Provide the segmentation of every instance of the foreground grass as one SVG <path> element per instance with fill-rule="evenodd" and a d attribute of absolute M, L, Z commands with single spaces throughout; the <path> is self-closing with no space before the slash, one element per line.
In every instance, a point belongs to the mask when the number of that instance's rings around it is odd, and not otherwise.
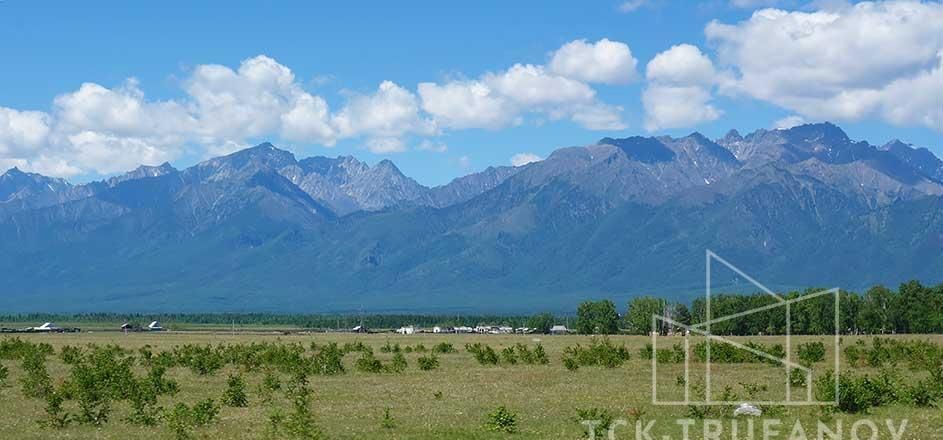
<path fill-rule="evenodd" d="M 688 417 L 688 408 L 651 405 L 651 364 L 637 354 L 651 338 L 619 336 L 610 338 L 616 344 L 625 344 L 633 358 L 619 368 L 584 368 L 568 372 L 560 362 L 565 346 L 590 343 L 590 338 L 581 336 L 363 335 L 341 334 L 284 335 L 272 334 L 233 335 L 209 332 L 120 334 L 102 333 L 19 335 L 25 340 L 50 343 L 59 351 L 63 345 L 114 344 L 133 350 L 148 344 L 160 351 L 182 344 L 234 344 L 256 342 L 342 343 L 359 341 L 372 346 L 380 359 L 389 360 L 390 356 L 379 351 L 386 342 L 431 347 L 440 342 L 451 342 L 460 352 L 438 356 L 442 366 L 432 371 L 419 371 L 415 361 L 421 354 L 406 354 L 410 367 L 401 374 L 365 374 L 352 368 L 356 353 L 345 357 L 349 372 L 335 377 L 310 376 L 314 397 L 312 408 L 317 422 L 329 439 L 479 439 L 502 438 L 539 439 L 571 439 L 586 438 L 576 416 L 576 408 L 602 408 L 624 418 L 640 414 L 643 421 L 657 421 L 653 434 L 681 439 L 681 430 L 674 420 Z M 11 371 L 6 387 L 0 388 L 0 439 L 84 439 L 173 438 L 166 426 L 137 427 L 122 420 L 129 410 L 124 402 L 116 404 L 110 422 L 99 428 L 74 424 L 63 430 L 47 429 L 36 424 L 43 414 L 43 401 L 23 397 L 18 380 L 22 373 L 18 362 L 2 361 Z M 847 430 L 855 419 L 869 418 L 883 423 L 884 419 L 909 419 L 906 439 L 943 439 L 943 412 L 938 408 L 921 409 L 904 406 L 879 407 L 867 415 L 827 414 L 817 407 L 776 408 L 774 415 L 790 428 L 797 419 L 813 431 L 808 438 L 815 438 L 814 428 L 819 420 L 834 425 L 841 421 Z M 223 408 L 218 422 L 194 432 L 197 439 L 257 439 L 280 438 L 268 431 L 268 417 L 274 407 L 286 407 L 283 400 L 261 403 L 256 390 L 262 374 L 248 373 L 249 408 Z M 548 350 L 550 365 L 481 366 L 463 348 L 466 343 L 482 342 L 496 347 L 524 343 L 532 346 L 536 339 Z M 208 397 L 220 400 L 232 365 L 211 376 L 199 376 L 184 368 L 173 368 L 167 375 L 178 382 L 181 390 L 174 396 L 161 396 L 160 405 L 170 407 L 179 402 L 193 403 Z M 724 365 L 719 386 L 738 387 L 740 383 L 767 384 L 772 391 L 781 383 L 782 371 L 766 364 Z M 494 433 L 485 428 L 486 414 L 503 404 L 518 415 L 518 433 L 512 434 Z M 676 391 L 675 378 L 683 371 L 678 364 L 659 370 L 659 390 Z M 64 379 L 70 369 L 55 356 L 48 357 L 49 371 L 54 381 Z M 777 337 L 736 338 L 770 344 L 783 342 Z M 634 429 L 623 428 L 617 438 L 635 439 Z M 823 338 L 803 337 L 794 339 L 794 344 L 812 340 L 829 341 Z M 943 344 L 942 336 L 920 336 L 939 344 Z M 387 409 L 392 417 L 392 425 L 382 423 Z M 691 372 L 703 372 L 703 366 L 694 364 Z M 884 429 L 877 438 L 891 438 Z M 853 374 L 875 373 L 862 368 Z M 845 337 L 844 345 L 854 342 L 855 338 Z M 825 363 L 834 358 L 830 349 Z M 779 438 L 789 437 L 788 427 Z M 72 401 L 65 408 L 73 410 Z"/>

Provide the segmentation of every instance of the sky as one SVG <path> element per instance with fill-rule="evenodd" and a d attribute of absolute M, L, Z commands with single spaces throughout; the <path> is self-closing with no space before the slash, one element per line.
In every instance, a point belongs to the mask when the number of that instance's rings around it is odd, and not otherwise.
<path fill-rule="evenodd" d="M 0 171 L 13 167 L 81 182 L 167 161 L 180 168 L 268 140 L 300 157 L 352 155 L 371 164 L 390 158 L 407 175 L 429 186 L 490 166 L 520 164 L 544 158 L 557 148 L 590 144 L 604 137 L 704 134 L 715 139 L 734 127 L 742 133 L 828 120 L 840 125 L 853 138 L 879 145 L 896 138 L 943 155 L 943 4 L 938 1 L 865 2 L 778 0 L 620 0 L 616 1 L 340 2 L 335 6 L 305 2 L 278 2 L 274 8 L 254 2 L 57 2 L 0 0 Z"/>

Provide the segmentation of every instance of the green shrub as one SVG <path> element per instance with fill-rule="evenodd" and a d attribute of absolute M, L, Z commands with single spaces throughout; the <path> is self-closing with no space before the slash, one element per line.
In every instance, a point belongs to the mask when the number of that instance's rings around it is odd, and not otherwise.
<path fill-rule="evenodd" d="M 538 343 L 533 351 L 533 359 L 535 364 L 544 365 L 550 364 L 549 358 L 545 350 L 542 345 Z"/>
<path fill-rule="evenodd" d="M 381 361 L 374 356 L 372 352 L 363 352 L 356 362 L 356 367 L 358 371 L 369 373 L 380 373 L 384 372 L 384 367 Z"/>
<path fill-rule="evenodd" d="M 474 358 L 482 365 L 497 365 L 499 361 L 498 355 L 493 348 L 487 345 L 479 343 L 465 345 L 466 351 L 473 354 Z"/>
<path fill-rule="evenodd" d="M 500 406 L 487 415 L 487 419 L 486 426 L 488 430 L 496 432 L 513 433 L 517 431 L 517 415 L 509 410 L 504 406 Z"/>
<path fill-rule="evenodd" d="M 220 409 L 213 400 L 208 398 L 201 401 L 194 405 L 192 409 L 192 419 L 195 426 L 203 426 L 208 425 L 216 419 L 219 413 Z"/>
<path fill-rule="evenodd" d="M 381 426 L 385 429 L 393 429 L 395 426 L 395 422 L 391 414 L 391 408 L 385 408 L 383 417 L 381 422 Z"/>
<path fill-rule="evenodd" d="M 807 382 L 807 376 L 806 372 L 798 368 L 794 368 L 790 370 L 789 382 L 791 386 L 798 387 L 802 387 L 806 386 Z"/>
<path fill-rule="evenodd" d="M 222 401 L 225 406 L 234 407 L 248 407 L 248 400 L 246 392 L 246 385 L 244 379 L 239 375 L 230 375 L 227 380 L 227 388 L 224 394 Z"/>
<path fill-rule="evenodd" d="M 823 361 L 825 358 L 826 351 L 825 346 L 822 342 L 817 341 L 798 345 L 798 356 L 802 365 L 809 367 L 815 363 Z"/>
<path fill-rule="evenodd" d="M 432 355 L 419 357 L 417 361 L 420 370 L 425 371 L 429 371 L 438 368 L 439 364 L 439 360 L 435 354 L 430 354 Z"/>
<path fill-rule="evenodd" d="M 867 412 L 872 408 L 902 401 L 905 393 L 900 392 L 906 389 L 894 374 L 885 370 L 876 377 L 866 376 L 856 376 L 846 373 L 841 375 L 838 382 L 839 410 L 848 413 L 860 413 Z M 818 378 L 815 383 L 816 397 L 821 401 L 835 401 L 835 379 L 834 374 L 830 371 Z"/>
<path fill-rule="evenodd" d="M 564 357 L 562 360 L 565 368 L 570 371 L 575 371 L 579 369 L 579 363 L 575 358 L 569 357 Z"/>
<path fill-rule="evenodd" d="M 603 366 L 609 368 L 614 368 L 622 365 L 625 361 L 629 360 L 630 355 L 625 346 L 616 346 L 606 337 L 601 340 L 594 337 L 591 341 L 589 347 L 584 347 L 579 344 L 564 348 L 564 364 L 569 369 L 573 369 L 569 366 L 574 362 L 579 366 Z M 572 361 L 567 361 L 567 359 L 572 359 Z"/>
<path fill-rule="evenodd" d="M 784 345 L 780 344 L 776 344 L 769 346 L 749 341 L 742 345 L 746 347 L 759 352 L 766 353 L 769 357 L 758 355 L 748 350 L 726 343 L 720 343 L 716 342 L 710 343 L 710 356 L 711 362 L 720 363 L 765 363 L 777 365 L 779 360 L 786 356 Z M 694 353 L 696 358 L 702 362 L 706 362 L 708 342 L 700 342 L 694 346 Z M 681 361 L 683 361 L 683 349 L 682 351 Z"/>
<path fill-rule="evenodd" d="M 153 385 L 148 380 L 140 380 L 133 383 L 126 396 L 129 402 L 131 409 L 131 413 L 126 417 L 126 421 L 134 425 L 149 426 L 153 426 L 156 424 L 161 412 L 160 408 L 156 407 L 158 394 Z"/>
<path fill-rule="evenodd" d="M 272 401 L 275 393 L 281 389 L 281 383 L 278 376 L 274 371 L 268 370 L 263 377 L 263 378 L 259 385 L 259 395 L 262 401 L 267 403 Z"/>
<path fill-rule="evenodd" d="M 63 363 L 68 365 L 72 365 L 80 361 L 82 357 L 82 349 L 74 346 L 67 345 L 61 348 L 59 356 Z"/>
<path fill-rule="evenodd" d="M 52 388 L 50 377 L 46 368 L 45 360 L 45 356 L 42 352 L 35 350 L 32 350 L 22 353 L 22 367 L 24 374 L 20 380 L 22 387 L 22 392 L 26 397 L 35 398 L 41 398 L 50 392 Z"/>
<path fill-rule="evenodd" d="M 408 366 L 407 360 L 403 354 L 398 352 L 394 354 L 391 363 L 387 367 L 387 371 L 394 373 L 400 373 L 406 370 Z"/>
<path fill-rule="evenodd" d="M 1 363 L 0 364 L 0 387 L 3 387 L 7 385 L 6 382 L 9 376 L 9 371 L 8 367 L 7 367 Z"/>
<path fill-rule="evenodd" d="M 334 375 L 342 374 L 346 371 L 343 364 L 344 350 L 339 349 L 336 343 L 331 343 L 320 348 L 316 355 L 311 359 L 312 371 L 317 374 L 330 376 Z M 364 354 L 369 353 L 372 357 L 372 350 L 367 349 L 369 347 L 361 346 L 359 351 Z"/>
<path fill-rule="evenodd" d="M 288 383 L 286 390 L 286 394 L 291 401 L 292 405 L 292 410 L 285 420 L 286 430 L 290 437 L 295 438 L 309 440 L 323 439 L 324 436 L 320 429 L 315 423 L 310 411 L 311 392 L 308 386 L 307 378 L 302 374 L 295 374 Z"/>
<path fill-rule="evenodd" d="M 518 361 L 515 349 L 514 347 L 507 347 L 501 350 L 501 361 L 506 364 L 512 365 L 517 364 Z"/>
<path fill-rule="evenodd" d="M 190 408 L 185 404 L 181 402 L 176 405 L 169 411 L 164 414 L 164 421 L 171 430 L 177 440 L 186 440 L 191 438 L 191 431 L 193 427 L 192 417 Z"/>
<path fill-rule="evenodd" d="M 205 426 L 213 422 L 219 414 L 219 408 L 212 399 L 206 399 L 194 405 L 192 408 L 184 403 L 178 403 L 169 411 L 164 413 L 164 420 L 175 436 L 179 440 L 183 440 L 192 438 L 192 430 L 197 427 Z"/>
<path fill-rule="evenodd" d="M 44 409 L 45 413 L 45 418 L 38 423 L 42 426 L 58 429 L 62 429 L 69 425 L 72 418 L 70 414 L 63 410 L 64 397 L 61 391 L 57 390 L 50 390 L 44 397 L 46 405 Z"/>
<path fill-rule="evenodd" d="M 442 342 L 435 345 L 432 349 L 433 353 L 442 354 L 447 354 L 454 353 L 457 351 L 451 343 Z"/>

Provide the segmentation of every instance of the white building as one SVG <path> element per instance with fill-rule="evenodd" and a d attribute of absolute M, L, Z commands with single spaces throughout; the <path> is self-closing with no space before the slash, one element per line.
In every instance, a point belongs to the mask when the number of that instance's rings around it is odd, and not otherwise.
<path fill-rule="evenodd" d="M 30 328 L 31 331 L 44 332 L 50 332 L 59 331 L 62 329 L 51 322 L 47 322 L 38 327 L 34 327 Z"/>
<path fill-rule="evenodd" d="M 560 325 L 555 325 L 551 327 L 550 333 L 554 335 L 564 335 L 568 333 L 569 331 L 566 326 Z"/>
<path fill-rule="evenodd" d="M 407 335 L 412 335 L 416 333 L 416 328 L 413 326 L 406 326 L 399 328 L 396 332 L 400 334 Z"/>
<path fill-rule="evenodd" d="M 153 321 L 147 326 L 147 330 L 150 331 L 162 331 L 163 329 L 161 325 L 158 321 Z"/>

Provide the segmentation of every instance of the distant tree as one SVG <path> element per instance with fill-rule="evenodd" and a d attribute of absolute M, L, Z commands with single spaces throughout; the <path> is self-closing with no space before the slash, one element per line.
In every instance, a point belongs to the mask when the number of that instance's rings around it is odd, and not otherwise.
<path fill-rule="evenodd" d="M 541 313 L 531 317 L 527 322 L 527 327 L 535 329 L 536 332 L 545 334 L 549 333 L 551 328 L 555 323 L 555 319 L 553 315 L 549 313 Z"/>
<path fill-rule="evenodd" d="M 625 316 L 625 326 L 631 334 L 648 334 L 652 331 L 653 319 L 652 315 L 663 316 L 665 307 L 665 300 L 651 296 L 644 296 L 634 298 L 629 302 L 627 312 Z"/>
<path fill-rule="evenodd" d="M 891 319 L 892 314 L 895 310 L 897 301 L 894 294 L 888 289 L 881 285 L 873 287 L 866 292 L 859 310 L 857 322 L 859 327 L 863 332 L 871 334 L 883 334 L 895 331 L 894 324 Z"/>
<path fill-rule="evenodd" d="M 576 329 L 579 333 L 586 334 L 614 334 L 618 332 L 618 325 L 619 317 L 614 303 L 609 300 L 602 300 L 600 301 L 586 301 L 580 304 L 577 313 Z"/>

